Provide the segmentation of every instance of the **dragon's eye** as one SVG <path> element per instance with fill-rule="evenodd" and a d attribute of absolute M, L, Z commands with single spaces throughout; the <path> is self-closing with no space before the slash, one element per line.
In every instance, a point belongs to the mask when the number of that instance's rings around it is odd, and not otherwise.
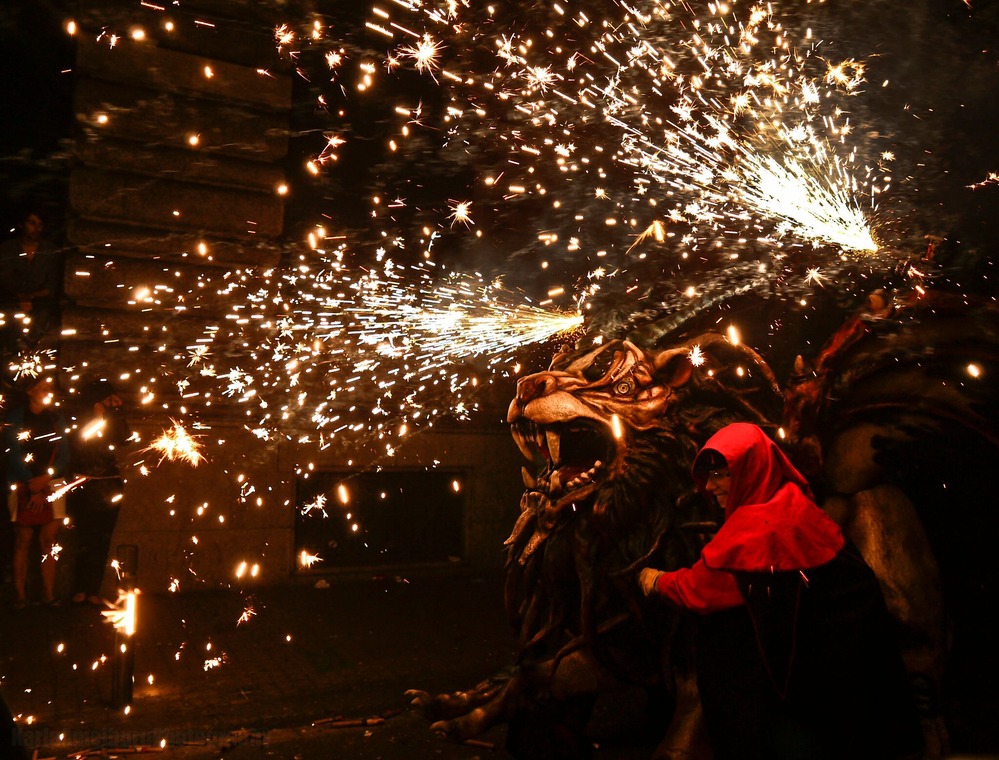
<path fill-rule="evenodd" d="M 629 395 L 633 393 L 635 389 L 635 383 L 633 379 L 628 378 L 616 382 L 614 386 L 614 392 L 618 395 Z"/>

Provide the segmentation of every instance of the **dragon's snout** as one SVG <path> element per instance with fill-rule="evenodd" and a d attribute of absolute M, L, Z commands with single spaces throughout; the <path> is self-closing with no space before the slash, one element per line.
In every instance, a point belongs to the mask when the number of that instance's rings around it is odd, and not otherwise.
<path fill-rule="evenodd" d="M 522 407 L 532 400 L 542 397 L 554 391 L 557 387 L 557 379 L 551 372 L 539 372 L 520 379 L 517 386 L 515 402 Z"/>

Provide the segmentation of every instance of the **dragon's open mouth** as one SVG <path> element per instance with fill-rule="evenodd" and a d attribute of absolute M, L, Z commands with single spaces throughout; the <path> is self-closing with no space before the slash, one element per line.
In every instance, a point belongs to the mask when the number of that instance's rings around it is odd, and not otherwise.
<path fill-rule="evenodd" d="M 511 426 L 512 435 L 522 453 L 538 470 L 536 476 L 523 468 L 525 487 L 547 493 L 550 498 L 559 499 L 568 496 L 576 501 L 591 495 L 605 475 L 608 462 L 613 460 L 616 450 L 613 438 L 609 430 L 593 421 L 578 419 L 566 423 L 539 425 L 531 421 L 520 419 Z"/>

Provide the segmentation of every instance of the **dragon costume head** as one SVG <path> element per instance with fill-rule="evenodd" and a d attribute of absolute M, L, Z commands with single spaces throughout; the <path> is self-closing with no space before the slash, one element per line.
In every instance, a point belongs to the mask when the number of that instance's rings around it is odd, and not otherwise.
<path fill-rule="evenodd" d="M 781 412 L 781 394 L 770 369 L 754 351 L 714 333 L 706 333 L 668 350 L 653 353 L 623 339 L 556 355 L 548 370 L 522 377 L 508 411 L 513 437 L 529 464 L 522 469 L 526 488 L 521 501 L 521 514 L 508 540 L 508 605 L 526 646 L 592 633 L 625 611 L 633 568 L 653 556 L 662 568 L 691 561 L 698 548 L 694 535 L 682 527 L 704 522 L 703 503 L 695 497 L 689 468 L 699 446 L 719 428 L 733 421 L 749 421 L 772 429 Z M 564 594 L 566 588 L 577 588 L 578 594 Z"/>

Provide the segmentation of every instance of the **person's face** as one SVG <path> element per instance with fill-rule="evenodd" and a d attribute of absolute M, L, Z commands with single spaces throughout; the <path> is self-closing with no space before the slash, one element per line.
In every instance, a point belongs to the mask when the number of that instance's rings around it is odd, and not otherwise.
<path fill-rule="evenodd" d="M 40 240 L 44 227 L 42 219 L 35 214 L 30 214 L 25 218 L 23 232 L 25 238 L 31 240 Z"/>
<path fill-rule="evenodd" d="M 729 468 L 719 468 L 708 471 L 705 484 L 705 491 L 714 497 L 722 509 L 726 508 L 728 495 L 731 479 Z"/>

